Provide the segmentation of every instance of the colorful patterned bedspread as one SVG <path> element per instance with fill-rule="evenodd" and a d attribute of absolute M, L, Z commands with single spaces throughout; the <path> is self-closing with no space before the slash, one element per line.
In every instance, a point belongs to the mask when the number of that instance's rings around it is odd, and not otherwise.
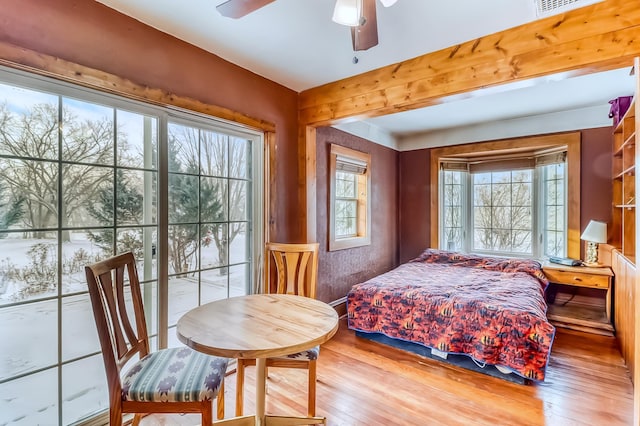
<path fill-rule="evenodd" d="M 466 354 L 479 362 L 505 367 L 526 378 L 538 381 L 543 381 L 556 329 L 547 321 L 544 291 L 548 283 L 538 262 L 527 260 L 495 258 L 459 254 L 432 249 L 428 249 L 417 258 L 393 270 L 353 287 L 348 294 L 347 300 L 349 328 L 360 331 L 381 333 L 389 337 L 415 342 L 448 353 Z"/>

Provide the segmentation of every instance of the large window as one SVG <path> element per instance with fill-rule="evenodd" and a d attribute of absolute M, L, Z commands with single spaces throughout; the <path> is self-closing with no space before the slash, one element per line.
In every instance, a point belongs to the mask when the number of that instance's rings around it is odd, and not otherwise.
<path fill-rule="evenodd" d="M 261 183 L 253 178 L 261 175 L 261 136 L 233 125 L 198 116 L 150 106 L 10 70 L 0 69 L 0 343 L 0 424 L 31 425 L 72 424 L 108 408 L 108 397 L 102 359 L 84 275 L 84 265 L 130 249 L 137 257 L 152 348 L 177 344 L 172 328 L 181 314 L 201 303 L 250 292 L 256 281 L 261 231 Z"/>
<path fill-rule="evenodd" d="M 564 151 L 559 153 L 517 158 L 448 162 L 441 162 L 440 193 L 440 220 L 441 248 L 452 250 L 514 256 L 565 256 L 567 252 L 567 201 L 565 196 L 567 183 Z"/>
<path fill-rule="evenodd" d="M 332 144 L 330 156 L 329 227 L 329 250 L 337 250 L 361 246 L 370 244 L 371 238 L 371 199 L 369 195 L 370 181 L 370 155 L 338 145 Z"/>

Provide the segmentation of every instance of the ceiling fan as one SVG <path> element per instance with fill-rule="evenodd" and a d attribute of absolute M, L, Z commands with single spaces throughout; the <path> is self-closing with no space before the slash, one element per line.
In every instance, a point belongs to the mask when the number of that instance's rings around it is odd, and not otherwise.
<path fill-rule="evenodd" d="M 378 44 L 377 16 L 376 15 L 376 0 L 336 0 L 336 3 L 332 20 L 337 23 L 351 27 L 352 45 L 354 51 L 359 51 L 366 50 Z M 276 0 L 228 0 L 216 7 L 216 8 L 221 15 L 231 18 L 238 19 L 275 1 Z M 397 0 L 380 0 L 384 7 L 388 7 L 396 3 Z"/>

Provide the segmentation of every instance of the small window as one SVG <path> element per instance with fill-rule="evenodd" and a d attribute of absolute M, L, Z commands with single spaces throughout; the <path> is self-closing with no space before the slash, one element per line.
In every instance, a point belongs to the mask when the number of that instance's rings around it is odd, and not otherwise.
<path fill-rule="evenodd" d="M 329 250 L 331 251 L 362 246 L 370 244 L 370 219 L 371 213 L 369 192 L 370 184 L 370 155 L 359 151 L 332 144 L 330 159 L 330 175 Z"/>

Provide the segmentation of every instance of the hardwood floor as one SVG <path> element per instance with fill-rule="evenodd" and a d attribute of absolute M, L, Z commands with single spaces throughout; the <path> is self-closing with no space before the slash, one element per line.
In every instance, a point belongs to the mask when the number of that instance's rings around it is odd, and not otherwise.
<path fill-rule="evenodd" d="M 587 425 L 632 425 L 633 411 L 632 385 L 614 338 L 558 328 L 545 383 L 525 386 L 463 369 L 358 338 L 346 326 L 346 320 L 341 320 L 340 329 L 334 338 L 322 347 L 318 365 L 317 413 L 327 417 L 330 426 L 381 425 Z M 266 411 L 279 414 L 306 413 L 306 371 L 272 368 L 269 372 Z M 142 425 L 198 425 L 198 418 L 191 416 L 165 416 L 143 419 Z M 245 387 L 245 413 L 252 413 L 254 393 L 254 368 L 248 368 Z M 235 373 L 226 379 L 226 417 L 232 416 L 235 409 Z"/>

